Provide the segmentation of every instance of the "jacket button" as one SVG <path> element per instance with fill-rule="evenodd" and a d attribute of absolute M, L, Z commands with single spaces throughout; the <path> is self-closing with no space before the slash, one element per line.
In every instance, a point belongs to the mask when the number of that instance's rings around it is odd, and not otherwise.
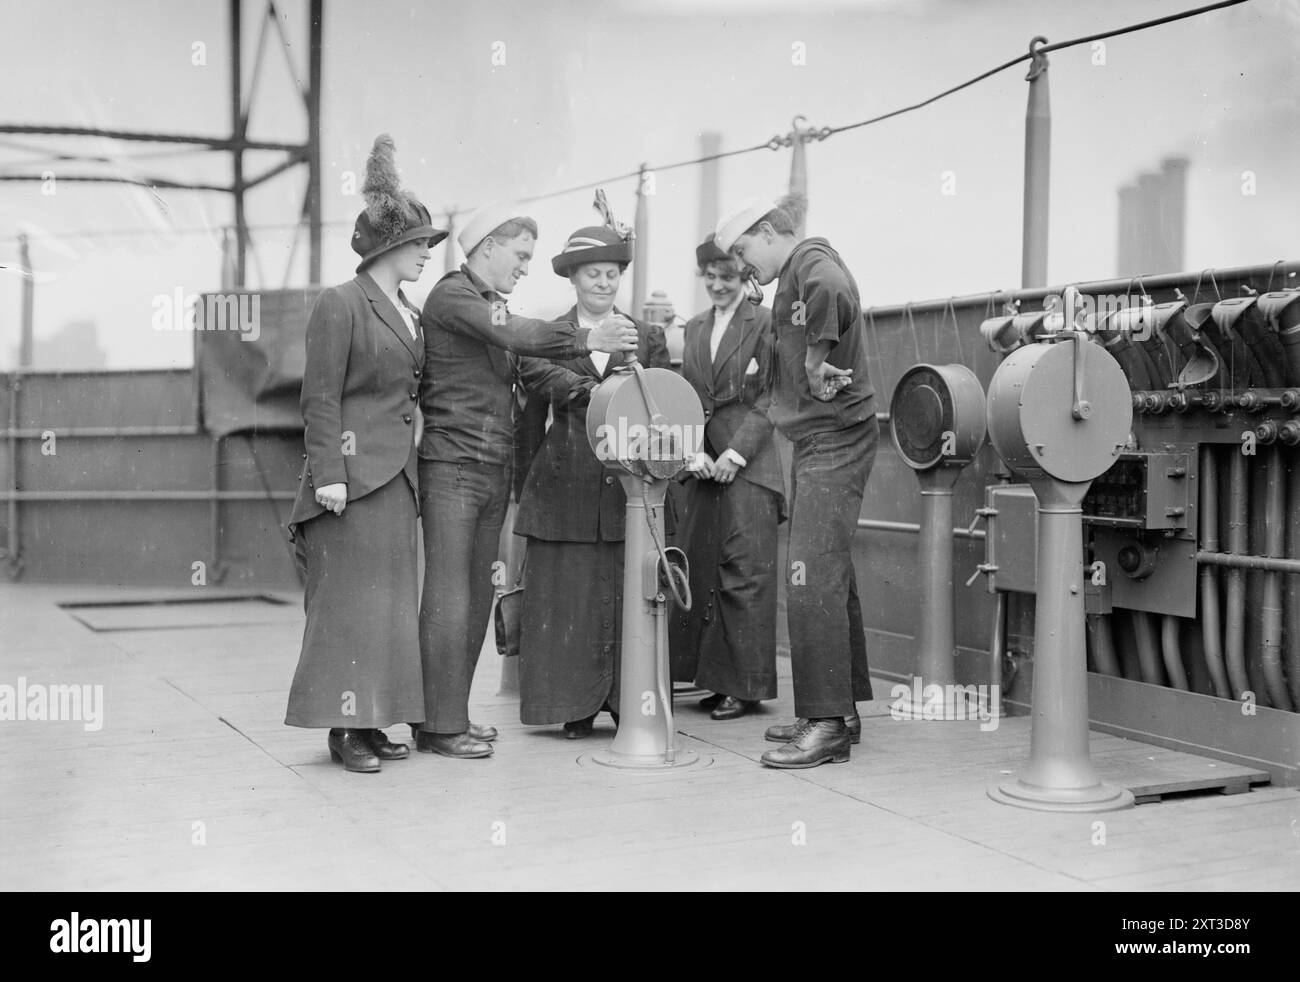
<path fill-rule="evenodd" d="M 704 416 L 706 419 L 710 417 L 712 410 L 710 409 L 704 409 Z"/>
<path fill-rule="evenodd" d="M 608 485 L 612 485 L 614 482 L 614 476 L 605 476 L 605 483 Z"/>
<path fill-rule="evenodd" d="M 421 377 L 421 370 L 419 369 L 415 369 L 414 372 L 414 377 L 418 378 Z"/>
<path fill-rule="evenodd" d="M 412 423 L 412 417 L 409 415 L 403 415 L 403 419 L 404 423 L 408 424 L 408 425 Z"/>
<path fill-rule="evenodd" d="M 305 453 L 302 454 L 302 459 L 306 460 L 308 457 L 309 456 Z"/>
<path fill-rule="evenodd" d="M 418 397 L 416 392 L 409 392 L 408 395 L 411 400 L 415 401 Z"/>

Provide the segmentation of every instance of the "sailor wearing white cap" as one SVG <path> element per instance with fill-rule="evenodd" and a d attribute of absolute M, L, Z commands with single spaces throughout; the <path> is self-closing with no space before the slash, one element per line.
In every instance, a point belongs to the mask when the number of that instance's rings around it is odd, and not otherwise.
<path fill-rule="evenodd" d="M 521 207 L 511 202 L 495 201 L 482 206 L 471 214 L 457 235 L 457 241 L 466 256 L 489 234 L 513 221 L 518 221 L 525 229 L 530 225 L 535 229 L 536 225 L 525 213 Z M 534 230 L 533 237 L 537 236 Z"/>
<path fill-rule="evenodd" d="M 425 714 L 416 749 L 452 757 L 490 756 L 495 728 L 471 724 L 466 713 L 469 689 L 486 628 L 493 595 L 491 576 L 509 496 L 517 356 L 523 355 L 549 359 L 579 359 L 593 352 L 634 351 L 639 337 L 630 320 L 613 314 L 591 327 L 519 317 L 509 313 L 505 300 L 528 270 L 538 231 L 536 223 L 510 203 L 494 203 L 475 211 L 457 237 L 466 254 L 466 264 L 444 276 L 430 292 L 422 312 L 425 341 L 423 367 L 415 372 L 426 426 L 419 449 L 419 477 L 426 569 L 419 619 Z"/>
<path fill-rule="evenodd" d="M 758 196 L 746 199 L 735 209 L 721 219 L 716 226 L 714 240 L 718 248 L 725 252 L 730 252 L 737 239 L 748 231 L 767 215 L 777 209 L 777 203 L 769 198 Z"/>
<path fill-rule="evenodd" d="M 855 703 L 871 697 L 861 609 L 856 588 L 851 546 L 878 440 L 873 391 L 868 377 L 863 316 L 857 285 L 840 256 L 824 238 L 798 239 L 807 205 L 804 196 L 792 193 L 775 202 L 757 197 L 747 201 L 717 223 L 716 243 L 739 259 L 743 267 L 761 283 L 779 281 L 773 304 L 777 370 L 768 418 L 793 444 L 789 555 L 792 571 L 787 603 L 797 724 L 771 727 L 766 738 L 788 743 L 761 756 L 764 765 L 793 769 L 846 761 L 860 725 Z"/>

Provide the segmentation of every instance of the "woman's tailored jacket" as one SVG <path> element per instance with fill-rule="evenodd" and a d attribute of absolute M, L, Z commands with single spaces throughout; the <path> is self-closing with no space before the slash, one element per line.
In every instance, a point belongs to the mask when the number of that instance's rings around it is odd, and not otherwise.
<path fill-rule="evenodd" d="M 614 369 L 628 360 L 620 353 L 611 354 L 604 375 L 599 374 L 590 356 L 552 363 L 530 358 L 521 359 L 521 380 L 532 398 L 549 399 L 554 421 L 532 463 L 520 499 L 514 531 L 519 535 L 552 541 L 591 542 L 623 541 L 626 500 L 619 478 L 596 458 L 587 437 L 586 416 L 590 391 Z M 635 320 L 639 338 L 636 358 L 644 367 L 671 367 L 662 327 Z M 587 386 L 573 386 L 569 375 L 552 371 L 556 364 L 591 381 Z M 560 318 L 577 324 L 577 306 Z"/>
<path fill-rule="evenodd" d="M 767 415 L 770 398 L 770 383 L 774 374 L 775 345 L 771 324 L 771 312 L 742 300 L 721 339 L 715 359 L 709 354 L 715 314 L 712 307 L 690 319 L 685 327 L 682 373 L 698 394 L 705 413 L 705 451 L 715 459 L 729 447 L 747 461 L 736 477 L 773 491 L 781 501 L 780 516 L 786 516 L 786 492 L 780 457 L 772 437 L 774 428 Z"/>
<path fill-rule="evenodd" d="M 315 303 L 306 332 L 306 360 L 301 398 L 304 421 L 305 463 L 289 524 L 290 530 L 327 510 L 315 501 L 315 488 L 338 483 L 346 484 L 349 502 L 376 490 L 403 471 L 413 490 L 418 487 L 415 437 L 424 348 L 418 325 L 419 311 L 399 293 L 404 305 L 416 314 L 417 335 L 414 339 L 402 317 L 372 278 L 363 272 L 347 283 L 324 290 Z"/>

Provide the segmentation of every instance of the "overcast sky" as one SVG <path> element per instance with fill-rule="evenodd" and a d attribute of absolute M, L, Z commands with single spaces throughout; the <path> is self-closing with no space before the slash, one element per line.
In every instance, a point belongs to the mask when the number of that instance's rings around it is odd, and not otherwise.
<path fill-rule="evenodd" d="M 698 155 L 701 131 L 718 130 L 724 150 L 749 146 L 788 131 L 797 113 L 815 127 L 843 125 L 918 101 L 1023 52 L 1036 33 L 1058 42 L 1196 6 L 1196 0 L 857 0 L 777 3 L 764 0 L 412 2 L 326 0 L 323 113 L 324 215 L 324 282 L 338 283 L 354 275 L 348 236 L 362 199 L 345 193 L 347 172 L 359 173 L 375 134 L 392 133 L 405 183 L 434 210 L 536 194 Z M 1116 276 L 1117 188 L 1172 154 L 1189 156 L 1186 268 L 1259 263 L 1300 255 L 1300 0 L 1253 0 L 1224 11 L 1051 55 L 1052 195 L 1049 279 L 1054 283 Z M 827 236 L 853 269 L 867 304 L 879 305 L 1018 287 L 1025 100 L 1024 64 L 917 112 L 809 146 L 810 234 Z M 119 173 L 229 182 L 229 155 L 174 155 L 174 148 L 112 141 L 0 136 L 0 173 L 55 172 L 55 187 L 0 182 L 0 265 L 16 263 L 15 234 L 28 230 L 37 274 L 36 334 L 45 337 L 72 319 L 94 319 L 113 368 L 190 364 L 190 338 L 151 330 L 154 297 L 218 288 L 219 230 L 233 215 L 226 195 L 57 182 L 59 173 Z M 227 3 L 210 0 L 0 2 L 1 122 L 107 126 L 215 136 L 229 133 Z M 699 203 L 699 167 L 656 173 L 645 262 L 649 288 L 667 290 L 683 316 L 696 312 L 693 248 L 707 229 Z M 301 140 L 306 122 L 293 88 L 306 78 L 306 0 L 277 3 L 291 47 L 294 80 L 277 47 L 268 50 L 249 130 L 253 138 Z M 571 289 L 548 265 L 570 230 L 598 221 L 587 190 L 537 204 L 539 255 L 511 307 L 536 316 L 558 313 L 572 303 Z M 722 204 L 786 189 L 791 152 L 764 150 L 722 162 Z M 294 222 L 306 174 L 300 169 L 251 193 L 248 214 L 255 227 Z M 285 279 L 289 232 L 254 231 L 261 271 L 250 256 L 250 283 L 279 287 Z M 0 274 L 0 367 L 9 367 L 18 339 L 19 279 Z M 245 74 L 250 79 L 264 2 L 244 0 Z M 634 180 L 606 186 L 619 218 L 634 218 Z M 100 153 L 109 164 L 50 163 L 40 148 Z M 421 302 L 443 269 L 441 247 L 411 296 Z M 252 153 L 246 167 L 254 175 L 280 161 L 282 154 Z M 305 241 L 287 282 L 305 283 Z M 1255 194 L 1242 193 L 1248 170 Z"/>

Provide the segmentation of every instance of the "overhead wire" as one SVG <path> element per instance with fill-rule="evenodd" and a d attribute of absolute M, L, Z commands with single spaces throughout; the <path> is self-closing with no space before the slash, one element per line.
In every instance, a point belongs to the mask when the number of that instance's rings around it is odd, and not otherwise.
<path fill-rule="evenodd" d="M 821 141 L 840 133 L 879 123 L 924 108 L 1017 65 L 1048 53 L 1145 30 L 1245 3 L 1250 0 L 1220 0 L 1217 2 L 1097 33 L 1054 43 L 1032 44 L 1030 50 L 921 101 L 853 123 L 794 132 L 783 136 L 777 135 L 762 143 L 661 165 L 644 165 L 636 170 L 518 199 L 522 203 L 535 203 L 651 173 L 656 173 L 751 153 L 764 149 L 775 150 L 791 145 L 794 139 Z M 211 228 L 174 229 L 166 232 L 133 229 L 111 230 L 93 230 L 76 233 L 33 233 L 28 238 L 51 237 L 73 237 L 88 238 L 117 235 L 142 234 L 210 234 Z M 251 227 L 249 231 L 300 227 L 301 222 L 288 225 L 264 225 Z M 471 212 L 474 208 L 460 208 L 443 212 L 448 219 Z M 326 226 L 347 226 L 350 222 L 333 221 L 321 223 Z M 9 236 L 4 241 L 17 241 L 17 236 Z M 13 176 L 0 174 L 0 182 Z"/>

